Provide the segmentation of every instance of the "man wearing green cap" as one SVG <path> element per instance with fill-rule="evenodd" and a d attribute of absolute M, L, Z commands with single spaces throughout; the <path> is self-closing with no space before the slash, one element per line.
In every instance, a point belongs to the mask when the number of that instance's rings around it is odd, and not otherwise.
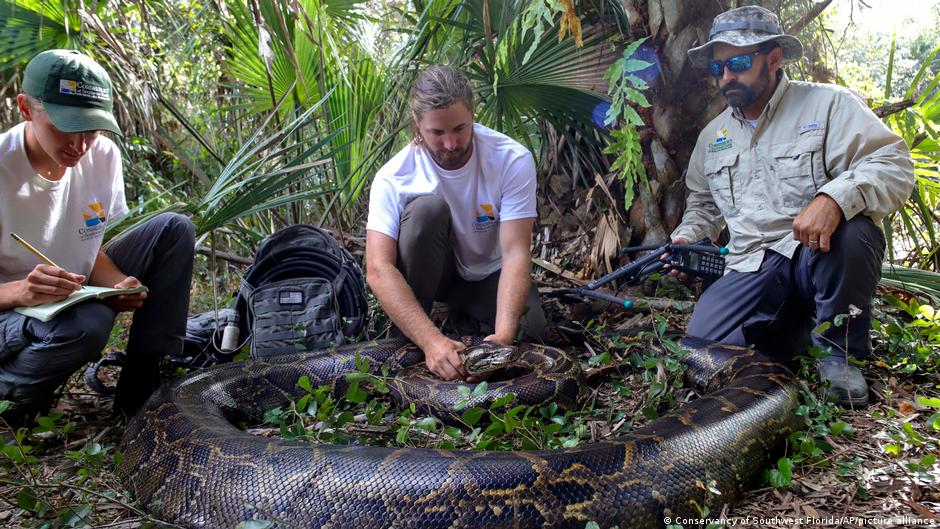
<path fill-rule="evenodd" d="M 68 50 L 50 50 L 38 55 L 27 64 L 17 104 L 23 121 L 0 136 L 0 370 L 0 397 L 18 404 L 5 418 L 19 421 L 48 406 L 55 389 L 84 364 L 97 358 L 107 343 L 117 311 L 135 311 L 127 345 L 127 360 L 118 383 L 115 408 L 126 413 L 134 412 L 159 384 L 159 359 L 180 346 L 185 327 L 193 259 L 194 231 L 189 219 L 177 214 L 160 214 L 102 249 L 105 226 L 128 212 L 124 194 L 122 162 L 118 147 L 100 131 L 122 134 L 113 115 L 113 85 L 104 69 L 87 56 Z M 149 292 L 77 304 L 45 323 L 12 311 L 14 307 L 31 306 L 62 300 L 84 284 L 112 287 L 148 286 Z M 59 266 L 44 264 L 8 234 L 16 233 Z"/>
<path fill-rule="evenodd" d="M 871 306 L 886 245 L 880 221 L 904 205 L 914 185 L 913 166 L 906 144 L 849 91 L 839 86 L 789 81 L 782 66 L 801 57 L 803 45 L 795 37 L 783 34 L 776 14 L 757 6 L 745 6 L 721 14 L 714 20 L 707 43 L 688 51 L 694 66 L 707 69 L 730 106 L 707 125 L 698 138 L 685 178 L 689 193 L 683 220 L 671 236 L 675 242 L 686 242 L 707 237 L 716 239 L 724 225 L 730 230 L 728 273 L 704 292 L 686 329 L 689 335 L 757 348 L 785 358 L 805 352 L 810 342 L 832 353 L 817 364 L 821 381 L 829 383 L 830 397 L 843 406 L 865 406 L 868 402 L 867 383 L 859 370 L 848 359 L 865 357 L 870 351 Z M 815 323 L 830 322 L 811 333 Z"/>

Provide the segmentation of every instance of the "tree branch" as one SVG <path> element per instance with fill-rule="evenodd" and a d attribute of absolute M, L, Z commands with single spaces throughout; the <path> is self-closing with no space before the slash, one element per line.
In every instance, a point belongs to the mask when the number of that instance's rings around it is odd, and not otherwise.
<path fill-rule="evenodd" d="M 253 259 L 245 257 L 232 253 L 215 250 L 215 258 L 238 264 L 245 265 L 252 265 Z M 212 248 L 205 246 L 198 246 L 195 252 L 205 255 L 212 255 Z"/>
<path fill-rule="evenodd" d="M 907 99 L 902 101 L 885 105 L 872 109 L 875 114 L 880 118 L 882 118 L 897 113 L 914 105 L 914 101 L 910 99 Z"/>
<path fill-rule="evenodd" d="M 812 22 L 817 17 L 834 1 L 832 0 L 824 0 L 816 4 L 802 17 L 786 31 L 787 34 L 792 35 L 796 35 Z"/>

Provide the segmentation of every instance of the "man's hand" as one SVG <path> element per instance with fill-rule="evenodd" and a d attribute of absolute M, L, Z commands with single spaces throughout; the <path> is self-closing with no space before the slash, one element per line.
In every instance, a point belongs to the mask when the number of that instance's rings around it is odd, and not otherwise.
<path fill-rule="evenodd" d="M 127 311 L 133 311 L 142 306 L 147 296 L 147 292 L 141 292 L 137 294 L 114 296 L 104 300 L 105 303 L 118 312 Z M 141 282 L 133 276 L 129 276 L 113 286 L 113 288 L 135 288 L 141 286 Z"/>
<path fill-rule="evenodd" d="M 39 263 L 24 279 L 14 282 L 16 291 L 15 297 L 17 306 L 32 306 L 59 301 L 68 297 L 71 293 L 80 289 L 85 279 L 84 275 L 74 274 L 54 266 Z"/>
<path fill-rule="evenodd" d="M 690 279 L 688 274 L 677 269 L 673 269 L 669 271 L 669 275 L 673 277 L 677 277 L 681 282 L 686 282 Z M 674 244 L 689 244 L 689 240 L 683 237 L 678 237 L 671 242 Z M 668 255 L 669 254 L 665 254 L 664 257 Z"/>
<path fill-rule="evenodd" d="M 440 338 L 435 341 L 429 346 L 423 348 L 426 364 L 429 370 L 444 380 L 449 381 L 459 379 L 467 379 L 468 376 L 464 368 L 463 363 L 457 352 L 465 348 L 464 344 L 441 335 Z"/>
<path fill-rule="evenodd" d="M 842 210 L 834 199 L 826 195 L 818 195 L 798 214 L 793 223 L 793 238 L 801 242 L 803 246 L 812 249 L 818 249 L 824 252 L 830 252 L 830 238 L 842 220 Z"/>

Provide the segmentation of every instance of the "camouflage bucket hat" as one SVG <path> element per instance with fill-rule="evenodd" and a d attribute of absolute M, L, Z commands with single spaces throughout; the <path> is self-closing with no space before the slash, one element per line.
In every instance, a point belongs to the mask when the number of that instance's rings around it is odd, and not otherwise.
<path fill-rule="evenodd" d="M 712 59 L 712 48 L 714 44 L 720 42 L 739 47 L 746 47 L 774 40 L 779 44 L 783 52 L 784 62 L 796 61 L 802 56 L 803 46 L 797 38 L 783 33 L 778 17 L 767 9 L 757 6 L 745 6 L 719 14 L 714 20 L 709 35 L 709 40 L 706 44 L 689 50 L 688 54 L 695 67 L 705 68 Z"/>

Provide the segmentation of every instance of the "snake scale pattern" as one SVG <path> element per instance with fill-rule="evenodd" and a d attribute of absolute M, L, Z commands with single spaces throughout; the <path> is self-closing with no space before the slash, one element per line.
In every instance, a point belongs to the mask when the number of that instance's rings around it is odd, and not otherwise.
<path fill-rule="evenodd" d="M 476 528 L 584 527 L 591 520 L 603 527 L 663 527 L 663 517 L 695 514 L 690 499 L 702 504 L 706 494 L 701 484 L 713 480 L 722 497 L 710 504 L 729 502 L 740 496 L 755 476 L 777 456 L 786 439 L 802 423 L 793 411 L 797 404 L 797 385 L 788 369 L 757 352 L 684 337 L 686 379 L 707 393 L 669 414 L 617 439 L 557 451 L 497 452 L 303 444 L 299 442 L 253 436 L 232 425 L 249 420 L 303 392 L 295 385 L 301 375 L 343 391 L 345 373 L 356 369 L 355 355 L 370 359 L 371 367 L 386 363 L 401 370 L 422 360 L 421 352 L 397 342 L 373 342 L 344 346 L 331 351 L 221 365 L 191 374 L 159 389 L 130 424 L 124 435 L 119 475 L 144 508 L 162 519 L 187 528 L 231 528 L 246 519 L 274 520 L 276 527 L 348 528 Z M 506 385 L 520 393 L 547 391 L 559 401 L 576 398 L 579 384 L 574 362 L 556 348 L 531 346 L 549 359 L 534 369 L 547 379 L 519 388 L 519 381 L 492 383 L 487 393 Z M 422 403 L 433 395 L 434 389 L 397 385 L 397 390 Z"/>

